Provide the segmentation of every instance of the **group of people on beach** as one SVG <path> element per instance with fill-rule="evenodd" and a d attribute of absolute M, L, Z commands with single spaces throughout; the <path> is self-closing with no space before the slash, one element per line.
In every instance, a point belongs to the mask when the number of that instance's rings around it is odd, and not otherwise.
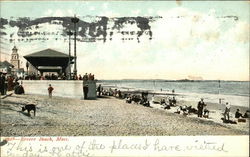
<path fill-rule="evenodd" d="M 172 109 L 170 108 L 175 106 L 177 102 L 174 96 L 172 97 L 174 98 L 170 98 L 169 96 L 168 101 L 168 102 L 164 99 L 166 98 L 162 98 L 160 102 L 160 104 L 164 106 L 164 109 Z"/>
<path fill-rule="evenodd" d="M 209 110 L 205 107 L 208 106 L 204 103 L 203 98 L 200 99 L 202 100 L 198 102 L 197 109 L 198 109 L 197 113 L 198 117 L 204 117 L 208 118 Z M 229 103 L 227 102 L 226 101 L 224 110 L 223 114 L 223 118 L 220 119 L 222 119 L 224 123 L 231 123 L 236 124 L 236 122 L 231 120 L 230 117 L 231 117 L 230 114 L 231 107 Z M 235 113 L 235 116 L 234 117 L 240 121 L 245 122 L 245 120 L 241 120 L 238 118 L 250 118 L 250 113 L 249 115 L 250 111 L 248 110 L 246 110 L 245 114 L 240 113 L 240 109 L 237 109 Z"/>
<path fill-rule="evenodd" d="M 143 92 L 140 94 L 142 95 L 132 94 L 128 92 L 121 92 L 120 90 L 114 89 L 114 90 L 110 88 L 108 89 L 104 89 L 100 83 L 96 89 L 96 90 L 98 97 L 103 96 L 112 96 L 126 100 L 126 103 L 130 103 L 134 102 L 138 104 L 143 104 L 141 105 L 150 107 L 150 104 L 148 100 L 148 94 L 147 92 Z M 16 94 L 24 94 L 24 89 L 21 81 L 21 85 L 18 81 L 18 80 L 13 77 L 9 76 L 7 77 L 3 74 L 1 74 L 0 81 L 0 91 L 1 95 L 6 95 L 6 91 L 9 91 L 14 90 L 15 95 Z M 197 105 L 197 109 L 196 109 L 191 106 L 187 107 L 186 105 L 178 107 L 176 113 L 180 114 L 181 110 L 185 116 L 191 113 L 198 114 L 196 115 L 200 118 L 204 117 L 205 118 L 209 118 L 209 114 L 210 112 L 207 107 L 207 104 L 205 103 L 203 98 L 201 98 Z M 222 119 L 224 123 L 237 123 L 231 120 L 230 119 L 230 112 L 231 108 L 230 104 L 226 101 L 223 114 L 223 118 Z M 164 109 L 169 109 L 172 107 L 176 107 L 177 101 L 174 95 L 173 98 L 168 97 L 168 102 L 164 99 L 165 98 L 161 99 L 160 104 L 164 106 Z M 234 117 L 239 120 L 238 121 L 242 118 L 250 118 L 250 112 L 248 109 L 243 115 L 240 111 L 240 109 L 237 109 L 237 110 Z M 94 80 L 94 75 L 86 73 L 82 78 L 83 81 Z M 84 99 L 87 99 L 89 90 L 88 84 L 84 84 L 83 87 Z M 48 92 L 49 98 L 52 98 L 52 93 L 54 89 L 50 83 L 48 89 Z"/>
<path fill-rule="evenodd" d="M 237 123 L 231 120 L 230 119 L 230 113 L 231 107 L 229 103 L 227 102 L 226 101 L 225 108 L 223 116 L 224 114 L 224 118 L 222 118 L 222 119 L 224 123 Z M 235 113 L 235 116 L 233 116 L 237 119 L 238 119 L 239 122 L 246 122 L 245 119 L 246 118 L 250 118 L 250 111 L 248 110 L 247 109 L 244 115 L 241 113 L 240 114 L 240 109 L 237 109 Z"/>
<path fill-rule="evenodd" d="M 7 93 L 7 91 L 13 91 L 14 89 L 14 93 L 17 94 L 24 94 L 24 89 L 22 85 L 22 81 L 21 84 L 17 81 L 19 81 L 18 78 L 11 75 L 6 76 L 6 74 L 2 73 L 1 72 L 0 81 L 0 94 L 2 95 L 6 95 Z"/>
<path fill-rule="evenodd" d="M 186 105 L 182 106 L 177 106 L 177 101 L 174 95 L 173 98 L 168 97 L 168 102 L 164 99 L 165 98 L 161 99 L 160 104 L 164 106 L 164 109 L 169 109 L 172 107 L 178 107 L 175 113 L 179 113 L 179 115 L 182 111 L 184 115 L 193 114 L 191 113 L 196 114 L 200 118 L 209 118 L 209 114 L 210 112 L 208 108 L 208 105 L 205 103 L 203 98 L 201 98 L 197 105 L 197 108 L 193 108 L 192 106 L 187 107 Z M 131 103 L 133 102 L 137 104 L 141 104 L 144 106 L 150 106 L 150 104 L 147 97 L 148 95 L 143 92 L 142 92 L 141 96 L 136 94 L 130 94 L 127 92 L 123 92 L 123 93 L 119 90 L 115 89 L 114 91 L 110 88 L 109 90 L 105 90 L 99 85 L 97 89 L 98 96 L 103 95 L 114 96 L 118 98 L 124 98 L 126 102 L 127 103 Z M 230 120 L 230 106 L 228 102 L 226 102 L 223 114 L 223 118 L 222 119 L 224 123 L 228 123 L 228 121 L 234 123 L 236 123 Z M 240 119 L 238 118 L 250 118 L 250 112 L 248 109 L 244 115 L 242 113 L 241 114 L 239 109 L 236 110 L 235 116 L 239 121 Z"/>
<path fill-rule="evenodd" d="M 198 111 L 197 113 L 198 117 L 204 117 L 208 118 L 209 110 L 205 107 L 207 106 L 204 102 L 202 97 L 200 102 L 199 100 L 197 107 Z M 223 118 L 222 119 L 224 123 L 237 123 L 231 120 L 230 119 L 231 115 L 230 117 L 230 113 L 231 107 L 228 101 L 227 103 L 226 101 L 224 110 L 223 114 Z M 235 116 L 233 116 L 239 120 L 239 118 L 248 118 L 250 117 L 249 114 L 249 110 L 246 111 L 244 115 L 241 112 L 240 114 L 240 109 L 237 109 L 235 113 Z M 242 121 L 244 121 L 243 119 Z"/>
<path fill-rule="evenodd" d="M 150 103 L 148 99 L 148 92 L 141 92 L 141 95 L 131 94 L 128 93 L 124 94 L 124 96 L 126 99 L 126 103 L 130 103 L 134 102 L 141 105 L 148 107 L 150 107 Z"/>

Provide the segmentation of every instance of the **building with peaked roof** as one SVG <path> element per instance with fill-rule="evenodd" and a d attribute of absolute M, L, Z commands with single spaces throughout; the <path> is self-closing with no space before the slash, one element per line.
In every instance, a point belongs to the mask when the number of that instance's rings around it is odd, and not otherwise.
<path fill-rule="evenodd" d="M 24 56 L 24 57 L 36 70 L 40 72 L 40 73 L 42 76 L 44 72 L 55 72 L 59 74 L 63 74 L 66 75 L 70 66 L 69 61 L 70 60 L 71 65 L 72 63 L 73 57 L 58 51 L 51 49 L 46 49 L 41 51 L 40 51 Z"/>
<path fill-rule="evenodd" d="M 7 61 L 2 61 L 4 62 L 0 62 L 0 72 L 2 73 L 11 74 L 11 72 L 14 67 L 14 65 L 13 65 Z"/>

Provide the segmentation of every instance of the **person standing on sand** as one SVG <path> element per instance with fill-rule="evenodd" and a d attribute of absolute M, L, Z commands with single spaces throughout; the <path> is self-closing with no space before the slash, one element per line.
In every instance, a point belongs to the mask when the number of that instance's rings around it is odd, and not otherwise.
<path fill-rule="evenodd" d="M 88 85 L 84 85 L 83 88 L 84 95 L 84 99 L 87 99 L 88 92 L 89 88 L 88 90 Z"/>
<path fill-rule="evenodd" d="M 226 102 L 224 116 L 224 121 L 227 121 L 225 120 L 229 121 L 229 120 L 230 106 L 228 102 Z"/>
<path fill-rule="evenodd" d="M 101 85 L 100 83 L 97 89 L 98 94 L 99 98 L 101 94 Z"/>
<path fill-rule="evenodd" d="M 50 83 L 48 89 L 49 98 L 52 98 L 52 92 L 54 89 L 51 85 Z"/>
<path fill-rule="evenodd" d="M 203 98 L 202 97 L 200 102 L 199 100 L 197 107 L 198 111 L 198 117 L 202 117 L 203 113 L 203 108 L 205 105 L 204 100 L 203 102 Z"/>

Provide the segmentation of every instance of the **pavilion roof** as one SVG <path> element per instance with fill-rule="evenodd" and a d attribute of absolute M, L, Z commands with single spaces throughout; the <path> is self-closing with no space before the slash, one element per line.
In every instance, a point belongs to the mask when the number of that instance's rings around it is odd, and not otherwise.
<path fill-rule="evenodd" d="M 24 56 L 24 57 L 27 61 L 35 67 L 38 68 L 38 66 L 60 66 L 64 69 L 65 68 L 69 65 L 69 57 L 68 55 L 61 52 L 55 51 L 57 50 L 50 49 L 46 49 L 41 51 L 35 52 L 34 53 Z M 73 60 L 73 56 L 71 56 L 70 59 L 71 62 Z"/>
<path fill-rule="evenodd" d="M 60 58 L 60 57 L 64 58 L 68 58 L 69 56 L 67 54 L 51 49 L 46 49 L 41 51 L 35 52 L 34 53 L 24 56 L 24 58 L 37 57 L 55 57 Z"/>

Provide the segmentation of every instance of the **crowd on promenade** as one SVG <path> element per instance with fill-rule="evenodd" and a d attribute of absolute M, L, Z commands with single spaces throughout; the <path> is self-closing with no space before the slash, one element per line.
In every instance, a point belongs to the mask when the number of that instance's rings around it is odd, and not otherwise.
<path fill-rule="evenodd" d="M 63 74 L 59 75 L 52 73 L 48 73 L 44 75 L 45 76 L 38 74 L 33 74 L 35 73 L 31 74 L 30 74 L 23 77 L 19 77 L 18 79 L 23 80 L 94 80 L 95 78 L 94 74 L 88 73 L 90 74 L 85 73 L 84 75 L 79 74 L 77 77 L 77 75 L 75 76 L 71 76 L 71 78 L 68 77 L 70 76 L 66 76 Z"/>

